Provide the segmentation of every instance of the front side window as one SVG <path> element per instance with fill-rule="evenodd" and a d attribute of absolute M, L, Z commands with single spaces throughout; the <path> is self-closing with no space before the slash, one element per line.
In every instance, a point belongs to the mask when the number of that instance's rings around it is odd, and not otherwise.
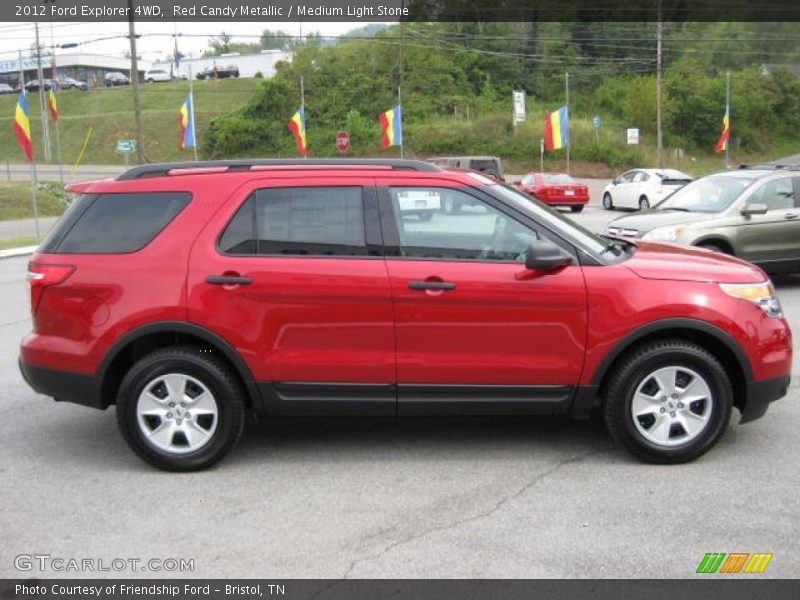
<path fill-rule="evenodd" d="M 518 262 L 524 262 L 528 246 L 538 238 L 536 232 L 470 194 L 450 188 L 402 187 L 391 187 L 389 191 L 394 217 L 398 231 L 400 256 L 407 258 Z M 415 204 L 411 204 L 409 199 L 424 198 L 445 207 L 451 200 L 461 208 L 458 212 L 450 213 L 436 211 L 431 218 L 421 216 Z"/>
<path fill-rule="evenodd" d="M 327 256 L 349 256 L 368 255 L 365 241 L 362 187 L 299 187 L 294 188 L 272 188 L 258 190 L 245 201 L 220 238 L 219 248 L 225 254 L 264 255 Z"/>
<path fill-rule="evenodd" d="M 767 206 L 768 211 L 791 209 L 795 206 L 794 191 L 793 183 L 791 178 L 782 178 L 764 184 L 754 191 L 745 203 L 749 205 L 758 204 L 763 204 Z"/>

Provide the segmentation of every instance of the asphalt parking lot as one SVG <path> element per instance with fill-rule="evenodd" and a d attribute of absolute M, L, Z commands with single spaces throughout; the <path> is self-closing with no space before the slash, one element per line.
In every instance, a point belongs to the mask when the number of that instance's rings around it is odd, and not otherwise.
<path fill-rule="evenodd" d="M 774 404 L 764 418 L 740 427 L 735 417 L 724 439 L 711 453 L 690 465 L 646 466 L 613 445 L 599 421 L 501 419 L 376 421 L 308 420 L 249 423 L 241 444 L 218 468 L 195 474 L 167 474 L 148 467 L 126 448 L 117 430 L 114 414 L 54 402 L 29 390 L 16 366 L 18 341 L 30 329 L 24 257 L 0 260 L 0 469 L 3 493 L 0 497 L 0 577 L 89 576 L 93 573 L 16 571 L 13 558 L 21 554 L 45 554 L 66 559 L 194 559 L 194 572 L 131 571 L 94 573 L 103 576 L 144 577 L 148 576 L 326 578 L 431 578 L 691 577 L 706 552 L 774 552 L 774 557 L 762 577 L 796 577 L 800 563 L 800 470 L 797 466 L 800 414 L 797 356 L 790 395 Z M 800 333 L 800 275 L 776 280 L 779 295 L 793 329 Z M 593 203 L 577 219 L 597 231 L 612 216 Z"/>

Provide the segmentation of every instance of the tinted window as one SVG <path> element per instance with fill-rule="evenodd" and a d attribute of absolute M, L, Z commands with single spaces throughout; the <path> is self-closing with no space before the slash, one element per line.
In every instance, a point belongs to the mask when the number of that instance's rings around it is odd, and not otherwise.
<path fill-rule="evenodd" d="M 524 261 L 527 248 L 537 237 L 536 233 L 510 217 L 468 194 L 455 189 L 414 187 L 416 188 L 390 188 L 390 195 L 400 242 L 400 256 L 410 258 L 430 258 L 446 260 Z M 431 218 L 419 211 L 419 203 L 425 202 L 427 207 L 445 205 L 445 200 L 451 200 L 461 208 L 456 213 L 435 212 Z"/>
<path fill-rule="evenodd" d="M 122 193 L 80 197 L 65 214 L 43 244 L 43 253 L 129 253 L 142 249 L 154 239 L 190 201 L 191 195 L 187 193 Z"/>
<path fill-rule="evenodd" d="M 237 254 L 333 256 L 338 255 L 367 255 L 367 249 L 365 244 L 362 189 L 358 187 L 313 187 L 309 188 L 279 188 L 259 190 L 245 202 L 230 223 L 220 239 L 220 250 L 225 253 Z"/>
<path fill-rule="evenodd" d="M 574 179 L 570 176 L 566 174 L 555 173 L 551 174 L 546 174 L 544 177 L 546 183 L 555 184 L 563 184 L 574 183 Z"/>

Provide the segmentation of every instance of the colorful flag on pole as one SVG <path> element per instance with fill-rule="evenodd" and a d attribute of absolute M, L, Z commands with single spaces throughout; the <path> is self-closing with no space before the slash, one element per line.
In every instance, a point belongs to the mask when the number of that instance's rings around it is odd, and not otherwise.
<path fill-rule="evenodd" d="M 307 156 L 308 145 L 307 147 L 306 129 L 304 108 L 302 105 L 295 114 L 291 118 L 288 123 L 288 128 L 294 136 L 298 151 L 303 157 Z"/>
<path fill-rule="evenodd" d="M 196 143 L 195 140 L 193 102 L 192 94 L 189 93 L 180 110 L 180 120 L 181 130 L 180 149 L 184 150 L 188 148 L 194 148 Z"/>
<path fill-rule="evenodd" d="M 47 103 L 49 114 L 51 121 L 56 122 L 58 121 L 58 112 L 57 101 L 55 93 L 52 86 L 48 92 Z"/>
<path fill-rule="evenodd" d="M 398 105 L 391 109 L 378 115 L 378 119 L 382 129 L 382 148 L 387 148 L 391 146 L 402 146 L 403 142 L 402 137 L 402 126 L 401 107 Z"/>
<path fill-rule="evenodd" d="M 719 139 L 715 147 L 715 152 L 718 153 L 724 152 L 727 148 L 728 143 L 730 135 L 729 106 L 726 106 L 725 114 L 723 120 L 723 125 L 721 134 Z"/>
<path fill-rule="evenodd" d="M 565 148 L 569 146 L 568 128 L 568 107 L 564 106 L 556 111 L 545 114 L 545 150 L 553 150 Z"/>
<path fill-rule="evenodd" d="M 16 108 L 14 120 L 12 124 L 12 128 L 19 144 L 29 162 L 33 160 L 33 151 L 31 137 L 29 117 L 27 100 L 24 93 L 19 96 Z"/>

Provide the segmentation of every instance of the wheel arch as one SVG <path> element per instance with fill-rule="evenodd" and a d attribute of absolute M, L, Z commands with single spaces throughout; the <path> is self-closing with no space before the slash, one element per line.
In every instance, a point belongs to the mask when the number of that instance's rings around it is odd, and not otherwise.
<path fill-rule="evenodd" d="M 237 374 L 246 392 L 247 406 L 261 411 L 262 405 L 260 395 L 250 369 L 235 349 L 221 337 L 208 329 L 190 323 L 175 321 L 165 321 L 145 325 L 130 331 L 117 340 L 106 354 L 97 370 L 97 374 L 101 380 L 101 394 L 107 405 L 114 404 L 119 385 L 128 369 L 141 357 L 156 349 L 171 345 L 193 346 L 205 350 L 211 350 Z"/>
<path fill-rule="evenodd" d="M 596 386 L 602 396 L 609 375 L 618 361 L 631 349 L 641 344 L 664 338 L 681 339 L 693 342 L 711 352 L 723 365 L 730 378 L 734 393 L 734 406 L 743 412 L 746 401 L 746 383 L 752 380 L 752 368 L 746 355 L 731 336 L 723 330 L 707 322 L 684 318 L 677 318 L 657 321 L 638 328 L 619 341 L 606 356 L 593 374 L 591 385 Z"/>
<path fill-rule="evenodd" d="M 703 237 L 692 242 L 692 246 L 700 247 L 706 244 L 712 244 L 721 248 L 728 254 L 732 256 L 736 256 L 736 254 L 731 243 L 727 240 L 719 236 L 711 235 L 709 236 Z"/>

